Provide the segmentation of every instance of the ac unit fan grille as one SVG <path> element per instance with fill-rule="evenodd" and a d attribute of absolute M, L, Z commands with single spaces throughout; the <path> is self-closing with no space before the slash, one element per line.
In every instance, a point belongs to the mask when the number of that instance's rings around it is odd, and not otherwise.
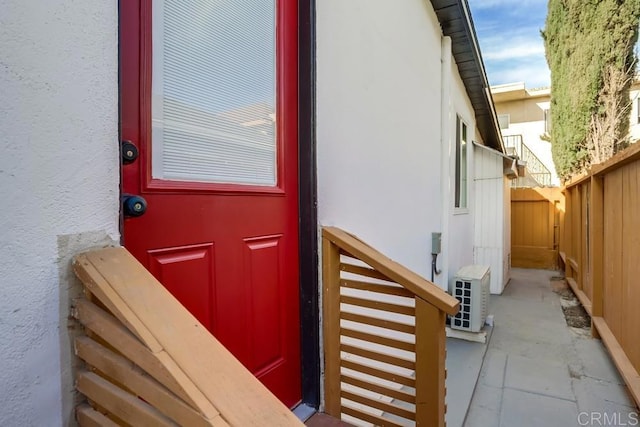
<path fill-rule="evenodd" d="M 471 307 L 471 282 L 456 280 L 455 285 L 455 296 L 460 304 L 460 310 L 452 320 L 454 326 L 455 326 L 467 329 L 471 327 L 470 319 Z"/>

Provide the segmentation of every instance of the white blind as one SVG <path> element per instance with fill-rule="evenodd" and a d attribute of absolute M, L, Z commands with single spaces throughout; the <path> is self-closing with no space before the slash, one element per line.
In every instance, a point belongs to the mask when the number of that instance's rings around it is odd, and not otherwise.
<path fill-rule="evenodd" d="M 261 185 L 272 186 L 276 184 L 276 137 L 275 0 L 165 0 L 153 2 L 152 138 L 152 176 L 160 179 Z"/>

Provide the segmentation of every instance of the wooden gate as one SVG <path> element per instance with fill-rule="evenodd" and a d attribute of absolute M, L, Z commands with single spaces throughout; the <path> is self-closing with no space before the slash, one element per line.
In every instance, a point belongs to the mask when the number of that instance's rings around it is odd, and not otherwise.
<path fill-rule="evenodd" d="M 564 210 L 564 197 L 558 188 L 523 188 L 511 190 L 511 222 L 512 226 L 511 235 L 511 263 L 512 267 L 531 268 L 554 269 L 558 267 L 558 242 L 560 218 Z"/>

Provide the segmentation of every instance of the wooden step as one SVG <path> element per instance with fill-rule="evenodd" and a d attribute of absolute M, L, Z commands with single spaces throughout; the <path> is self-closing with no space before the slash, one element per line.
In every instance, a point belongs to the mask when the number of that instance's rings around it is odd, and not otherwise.
<path fill-rule="evenodd" d="M 310 418 L 305 422 L 305 425 L 311 427 L 351 427 L 352 425 L 326 414 L 322 413 L 316 413 Z"/>

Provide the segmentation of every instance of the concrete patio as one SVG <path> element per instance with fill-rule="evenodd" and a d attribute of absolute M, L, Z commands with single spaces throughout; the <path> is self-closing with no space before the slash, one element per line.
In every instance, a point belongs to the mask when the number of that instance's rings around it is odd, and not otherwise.
<path fill-rule="evenodd" d="M 513 269 L 511 281 L 501 296 L 491 296 L 490 311 L 496 321 L 488 345 L 473 343 L 448 343 L 448 359 L 447 402 L 448 408 L 447 423 L 448 427 L 497 427 L 614 426 L 640 425 L 638 410 L 600 340 L 592 339 L 588 329 L 575 329 L 567 326 L 560 304 L 560 296 L 551 290 L 550 279 L 559 272 L 542 270 Z"/>

